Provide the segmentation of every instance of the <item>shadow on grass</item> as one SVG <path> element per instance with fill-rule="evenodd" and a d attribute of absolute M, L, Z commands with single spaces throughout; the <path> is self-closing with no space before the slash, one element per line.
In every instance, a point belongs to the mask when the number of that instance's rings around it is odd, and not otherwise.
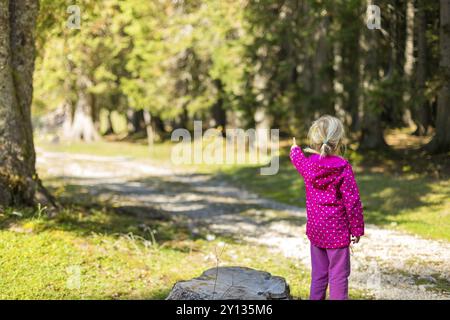
<path fill-rule="evenodd" d="M 195 179 L 204 177 L 200 174 L 194 174 L 182 176 L 189 184 L 173 180 L 169 181 L 161 177 L 153 177 L 119 183 L 99 183 L 94 180 L 92 185 L 81 185 L 81 181 L 71 178 L 67 180 L 62 176 L 47 181 L 52 185 L 64 183 L 61 199 L 68 202 L 98 204 L 119 210 L 121 214 L 129 211 L 120 208 L 134 203 L 121 203 L 121 197 L 131 196 L 136 198 L 142 207 L 132 214 L 136 215 L 142 219 L 154 217 L 160 219 L 183 216 L 188 221 L 190 217 L 215 216 L 219 217 L 241 213 L 249 209 L 258 207 L 257 203 L 233 203 L 222 201 L 220 197 L 235 197 L 234 193 L 227 193 L 226 188 L 221 186 L 221 182 L 226 181 L 254 192 L 265 197 L 284 203 L 304 208 L 305 200 L 304 188 L 302 179 L 292 166 L 288 158 L 282 157 L 280 163 L 280 170 L 275 176 L 264 176 L 259 174 L 259 167 L 237 167 L 225 170 L 213 175 L 210 187 L 195 188 Z M 424 175 L 378 172 L 357 166 L 357 179 L 365 211 L 366 222 L 381 225 L 390 224 L 396 216 L 405 210 L 414 210 L 430 204 L 423 197 L 433 192 L 432 186 L 437 180 Z M 433 205 L 442 205 L 446 199 L 450 198 L 450 190 L 441 190 L 441 195 L 433 200 Z M 407 223 L 405 219 L 399 219 L 398 224 Z M 295 221 L 303 225 L 304 221 Z M 58 186 L 53 190 L 58 193 Z"/>
<path fill-rule="evenodd" d="M 208 232 L 208 226 L 197 222 L 203 217 L 213 218 L 223 216 L 232 216 L 256 207 L 247 203 L 231 203 L 217 198 L 216 189 L 202 188 L 192 190 L 192 186 L 175 181 L 167 181 L 161 177 L 154 177 L 115 183 L 104 182 L 96 179 L 84 179 L 61 177 L 54 177 L 46 180 L 46 184 L 51 192 L 56 195 L 63 208 L 57 216 L 51 219 L 46 219 L 45 223 L 38 223 L 32 228 L 36 232 L 48 230 L 62 230 L 72 232 L 81 236 L 88 236 L 93 234 L 112 235 L 132 234 L 151 241 L 156 240 L 158 244 L 179 239 L 205 239 Z M 19 220 L 36 217 L 36 212 L 29 212 L 21 218 L 12 216 L 0 222 L 1 228 L 6 228 Z M 194 222 L 199 225 L 198 231 L 193 232 L 190 228 Z M 184 177 L 189 180 L 203 177 L 196 174 Z M 221 196 L 233 196 L 223 190 Z M 230 241 L 237 240 L 233 237 L 225 237 Z"/>
<path fill-rule="evenodd" d="M 116 236 L 130 234 L 161 245 L 168 241 L 192 238 L 191 234 L 185 224 L 167 215 L 151 206 L 142 205 L 114 204 L 110 201 L 100 200 L 91 194 L 89 187 L 72 184 L 66 184 L 63 193 L 59 195 L 58 200 L 63 207 L 53 219 L 46 216 L 45 211 L 40 214 L 29 208 L 11 209 L 12 214 L 6 214 L 0 221 L 0 228 L 6 229 L 24 220 L 33 220 L 33 232 L 43 232 L 49 230 L 58 230 L 71 232 L 78 236 L 84 237 L 99 234 L 107 236 Z M 61 192 L 60 188 L 48 187 L 52 193 Z M 13 212 L 20 212 L 20 216 Z"/>
<path fill-rule="evenodd" d="M 32 221 L 32 234 L 47 237 L 52 240 L 61 236 L 60 231 L 67 231 L 81 239 L 77 239 L 75 244 L 89 242 L 94 248 L 98 244 L 105 247 L 107 257 L 121 250 L 115 249 L 116 237 L 131 234 L 152 242 L 155 237 L 158 245 L 155 256 L 149 264 L 158 264 L 162 256 L 166 261 L 156 268 L 161 268 L 161 288 L 144 287 L 143 292 L 129 292 L 120 286 L 109 299 L 161 299 L 167 296 L 179 274 L 180 261 L 189 261 L 192 253 L 210 249 L 212 254 L 215 242 L 222 241 L 234 246 L 239 238 L 225 235 L 217 236 L 214 242 L 189 240 L 205 239 L 209 231 L 208 224 L 193 233 L 190 225 L 195 216 L 195 223 L 204 215 L 212 215 L 211 219 L 235 218 L 241 213 L 258 209 L 257 205 L 233 200 L 234 192 L 212 182 L 210 186 L 203 183 L 196 185 L 194 180 L 206 177 L 202 175 L 185 175 L 181 181 L 189 180 L 189 183 L 173 181 L 169 181 L 161 177 L 155 177 L 129 181 L 121 183 L 63 177 L 52 178 L 45 181 L 52 193 L 56 194 L 64 208 L 56 217 L 50 219 L 30 211 L 22 217 L 12 215 L 0 220 L 1 228 L 16 226 L 24 228 Z M 254 221 L 255 225 L 284 220 L 302 224 L 304 220 L 281 216 L 272 216 L 265 219 Z M 121 260 L 117 265 L 140 260 L 140 256 L 136 257 L 120 251 Z M 201 261 L 190 267 L 194 276 L 208 263 Z M 97 259 L 86 263 L 85 267 L 90 269 L 93 275 L 97 273 Z M 187 270 L 184 278 L 191 277 Z M 103 262 L 115 266 L 116 262 Z M 92 242 L 85 240 L 93 235 Z M 98 298 L 106 298 L 100 292 Z M 138 268 L 147 269 L 138 265 L 133 270 Z M 124 281 L 131 281 L 124 275 Z M 66 239 L 72 243 L 71 236 Z M 241 258 L 240 263 L 247 263 Z M 101 259 L 105 260 L 102 252 Z M 261 263 L 260 268 L 265 266 Z"/>

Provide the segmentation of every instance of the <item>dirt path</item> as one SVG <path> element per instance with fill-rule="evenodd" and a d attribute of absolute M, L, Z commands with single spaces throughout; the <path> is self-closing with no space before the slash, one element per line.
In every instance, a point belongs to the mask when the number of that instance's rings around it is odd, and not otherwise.
<path fill-rule="evenodd" d="M 82 186 L 88 189 L 90 193 L 111 201 L 149 206 L 168 214 L 181 217 L 187 221 L 193 233 L 223 234 L 244 241 L 266 245 L 290 258 L 298 259 L 309 269 L 309 243 L 305 235 L 305 209 L 289 206 L 261 198 L 256 195 L 228 184 L 212 176 L 181 172 L 174 169 L 161 167 L 121 157 L 103 157 L 38 151 L 38 167 L 45 175 L 65 179 L 67 183 Z M 353 249 L 350 288 L 367 291 L 373 297 L 379 299 L 450 299 L 450 292 L 442 290 L 450 284 L 450 243 L 423 239 L 412 235 L 368 225 L 366 229 L 366 236 Z"/>

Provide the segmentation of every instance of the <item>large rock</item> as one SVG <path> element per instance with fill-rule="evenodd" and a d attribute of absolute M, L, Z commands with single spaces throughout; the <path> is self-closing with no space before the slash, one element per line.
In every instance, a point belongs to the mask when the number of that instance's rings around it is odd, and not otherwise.
<path fill-rule="evenodd" d="M 220 267 L 218 268 L 212 268 L 204 272 L 200 277 L 185 281 L 181 281 L 176 283 L 166 300 L 211 300 L 215 299 L 232 300 L 266 300 L 291 299 L 289 287 L 284 278 L 277 276 L 272 276 L 270 273 L 242 267 Z"/>

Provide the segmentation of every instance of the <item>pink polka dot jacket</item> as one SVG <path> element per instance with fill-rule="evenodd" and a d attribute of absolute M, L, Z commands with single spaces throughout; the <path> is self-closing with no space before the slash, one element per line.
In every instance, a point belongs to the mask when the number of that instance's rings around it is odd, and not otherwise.
<path fill-rule="evenodd" d="M 309 239 L 313 245 L 322 248 L 338 248 L 350 246 L 350 235 L 356 236 L 360 236 L 364 234 L 364 228 L 363 211 L 358 188 L 355 179 L 351 165 L 344 159 L 340 157 L 331 155 L 322 158 L 316 154 L 306 157 L 299 146 L 292 148 L 290 155 L 291 161 L 297 170 L 303 177 L 305 183 L 307 220 L 306 233 Z"/>

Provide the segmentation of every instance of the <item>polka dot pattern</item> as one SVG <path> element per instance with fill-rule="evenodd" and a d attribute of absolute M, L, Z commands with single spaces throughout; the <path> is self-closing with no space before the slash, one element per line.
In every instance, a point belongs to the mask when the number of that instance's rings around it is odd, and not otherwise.
<path fill-rule="evenodd" d="M 300 147 L 297 146 L 291 150 L 290 157 L 293 164 L 304 180 L 306 193 L 306 204 L 307 218 L 306 233 L 312 244 L 317 247 L 324 248 L 340 248 L 349 246 L 350 242 L 350 235 L 357 236 L 362 236 L 364 233 L 364 227 L 363 210 L 357 185 L 351 165 L 344 159 L 340 157 L 331 155 L 322 158 L 318 155 L 305 156 Z"/>

